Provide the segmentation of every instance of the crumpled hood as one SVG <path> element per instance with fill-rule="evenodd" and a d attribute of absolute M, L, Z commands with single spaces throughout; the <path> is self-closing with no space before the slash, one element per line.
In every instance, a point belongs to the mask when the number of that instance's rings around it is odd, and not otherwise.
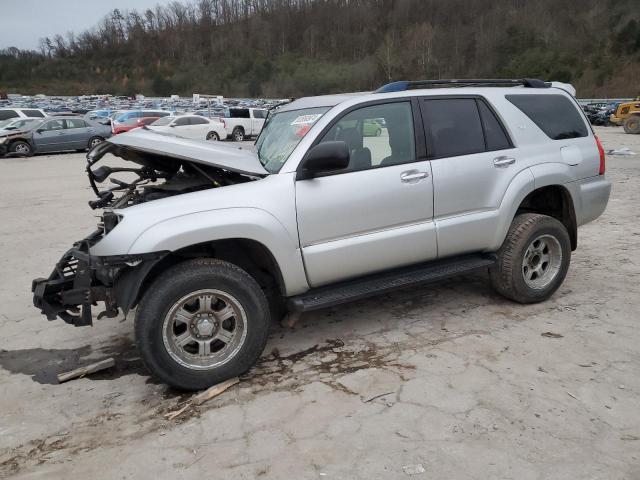
<path fill-rule="evenodd" d="M 168 133 L 154 131 L 146 128 L 138 128 L 131 131 L 109 138 L 105 143 L 116 145 L 120 147 L 111 152 L 115 155 L 128 160 L 128 153 L 145 152 L 156 155 L 185 160 L 221 168 L 226 170 L 243 174 L 264 176 L 270 174 L 261 164 L 256 153 L 242 147 L 225 145 L 217 142 L 179 138 Z"/>

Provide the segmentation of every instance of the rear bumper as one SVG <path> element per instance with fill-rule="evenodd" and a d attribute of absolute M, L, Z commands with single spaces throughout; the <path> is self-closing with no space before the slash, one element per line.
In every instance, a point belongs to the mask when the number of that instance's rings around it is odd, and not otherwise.
<path fill-rule="evenodd" d="M 578 226 L 583 225 L 592 221 L 599 217 L 605 210 L 610 196 L 612 185 L 603 175 L 582 180 L 577 182 L 573 182 L 572 186 L 576 189 L 574 195 L 574 204 L 576 211 L 576 221 Z M 579 199 L 579 202 L 575 202 L 575 199 Z"/>
<path fill-rule="evenodd" d="M 89 252 L 90 247 L 101 238 L 102 232 L 98 230 L 86 238 L 76 243 L 59 260 L 48 278 L 37 278 L 32 281 L 33 304 L 51 321 L 59 317 L 67 323 L 76 326 L 92 325 L 92 306 L 96 306 L 99 302 L 104 302 L 104 310 L 97 317 L 116 317 L 121 308 L 125 313 L 135 305 L 140 287 L 147 274 L 158 261 L 166 256 L 167 252 L 162 252 L 139 255 L 125 255 L 106 257 L 91 256 Z"/>

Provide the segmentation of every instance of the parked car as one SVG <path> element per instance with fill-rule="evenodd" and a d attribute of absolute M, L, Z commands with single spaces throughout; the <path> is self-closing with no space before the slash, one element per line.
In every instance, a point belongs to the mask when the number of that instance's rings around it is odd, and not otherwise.
<path fill-rule="evenodd" d="M 159 119 L 159 117 L 144 117 L 140 118 L 134 118 L 130 119 L 125 122 L 118 125 L 112 129 L 113 135 L 126 132 L 136 128 L 149 125 Z"/>
<path fill-rule="evenodd" d="M 47 116 L 45 112 L 41 109 L 33 108 L 0 108 L 0 120 L 4 120 L 14 118 L 42 118 Z"/>
<path fill-rule="evenodd" d="M 0 155 L 11 153 L 22 155 L 30 155 L 34 153 L 40 153 L 72 150 L 83 151 L 94 147 L 112 135 L 109 127 L 79 118 L 73 118 L 72 117 L 50 117 L 26 124 L 17 130 L 4 133 L 0 133 Z"/>
<path fill-rule="evenodd" d="M 140 118 L 156 117 L 159 118 L 169 116 L 171 112 L 160 110 L 130 110 L 126 111 L 120 111 L 113 115 L 111 123 L 112 127 L 112 133 L 122 125 L 125 124 L 130 120 Z"/>
<path fill-rule="evenodd" d="M 156 131 L 170 133 L 179 137 L 204 140 L 220 140 L 226 138 L 225 122 L 218 119 L 211 119 L 197 115 L 185 115 L 183 116 L 170 116 L 161 118 L 152 123 L 149 128 Z"/>
<path fill-rule="evenodd" d="M 51 276 L 33 280 L 34 304 L 51 320 L 59 317 L 73 326 L 92 325 L 92 304 L 105 303 L 101 316 L 114 317 L 135 309 L 135 334 L 143 361 L 155 377 L 180 389 L 201 389 L 246 372 L 260 356 L 267 340 L 272 314 L 287 308 L 292 320 L 302 312 L 332 306 L 398 288 L 425 283 L 476 270 L 488 270 L 491 284 L 504 297 L 523 304 L 545 301 L 562 285 L 578 240 L 578 227 L 599 217 L 607 206 L 611 185 L 605 176 L 605 152 L 572 95 L 565 88 L 537 80 L 471 80 L 466 88 L 461 80 L 390 83 L 373 93 L 302 98 L 273 111 L 256 144 L 256 150 L 178 138 L 141 128 L 110 139 L 87 154 L 89 179 L 97 198 L 90 206 L 105 209 L 97 230 L 78 242 L 60 258 Z M 119 169 L 96 165 L 109 153 L 131 162 L 139 179 L 99 186 Z M 365 137 L 364 124 L 384 118 L 386 134 L 380 137 Z"/>
<path fill-rule="evenodd" d="M 102 109 L 98 110 L 92 110 L 86 113 L 84 118 L 88 120 L 96 120 L 109 118 L 109 117 L 114 111 L 110 109 Z"/>
<path fill-rule="evenodd" d="M 227 137 L 231 138 L 235 141 L 242 141 L 247 138 L 259 135 L 267 117 L 268 110 L 256 108 L 229 108 L 229 113 L 225 120 Z"/>

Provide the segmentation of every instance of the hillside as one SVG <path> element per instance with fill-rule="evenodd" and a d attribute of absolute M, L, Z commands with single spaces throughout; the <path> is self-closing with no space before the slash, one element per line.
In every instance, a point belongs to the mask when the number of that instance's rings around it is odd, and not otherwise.
<path fill-rule="evenodd" d="M 40 51 L 23 51 L 13 48 L 0 50 L 0 91 L 27 93 L 66 94 L 97 93 L 164 95 L 196 92 L 240 96 L 282 97 L 355 90 L 369 90 L 390 80 L 424 78 L 534 77 L 573 82 L 582 97 L 639 95 L 640 91 L 640 9 L 636 0 L 201 0 L 185 6 L 178 3 L 152 10 L 123 12 L 116 10 L 92 30 L 73 35 L 42 39 Z"/>

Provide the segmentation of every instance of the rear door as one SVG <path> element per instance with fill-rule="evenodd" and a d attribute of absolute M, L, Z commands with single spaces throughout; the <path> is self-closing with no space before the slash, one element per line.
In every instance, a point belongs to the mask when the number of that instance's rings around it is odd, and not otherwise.
<path fill-rule="evenodd" d="M 172 124 L 171 130 L 170 130 L 172 134 L 185 138 L 192 138 L 191 136 L 192 134 L 190 128 L 191 126 L 190 117 L 180 117 L 175 120 Z"/>
<path fill-rule="evenodd" d="M 206 118 L 198 116 L 190 116 L 190 138 L 205 140 L 208 133 L 210 129 L 209 126 L 209 122 Z"/>
<path fill-rule="evenodd" d="M 481 97 L 466 96 L 462 97 L 424 97 L 420 99 L 420 107 L 425 127 L 428 157 L 431 161 L 433 176 L 434 202 L 434 217 L 438 234 L 439 257 L 482 250 L 492 242 L 498 222 L 498 208 L 509 184 L 520 168 L 517 152 L 499 118 L 488 102 Z"/>
<path fill-rule="evenodd" d="M 345 141 L 350 151 L 350 166 L 332 175 L 296 181 L 296 202 L 299 236 L 308 280 L 313 287 L 377 271 L 390 269 L 431 259 L 437 256 L 436 234 L 433 219 L 433 195 L 430 163 L 425 157 L 421 120 L 417 113 L 417 103 L 406 100 L 359 106 L 344 114 L 320 137 L 320 141 Z M 374 118 L 385 118 L 387 128 L 378 137 L 364 137 L 363 124 Z M 292 117 L 289 125 L 304 128 L 304 119 Z"/>
<path fill-rule="evenodd" d="M 66 133 L 67 143 L 70 148 L 79 149 L 87 148 L 89 137 L 88 125 L 84 120 L 77 118 L 66 118 Z"/>

